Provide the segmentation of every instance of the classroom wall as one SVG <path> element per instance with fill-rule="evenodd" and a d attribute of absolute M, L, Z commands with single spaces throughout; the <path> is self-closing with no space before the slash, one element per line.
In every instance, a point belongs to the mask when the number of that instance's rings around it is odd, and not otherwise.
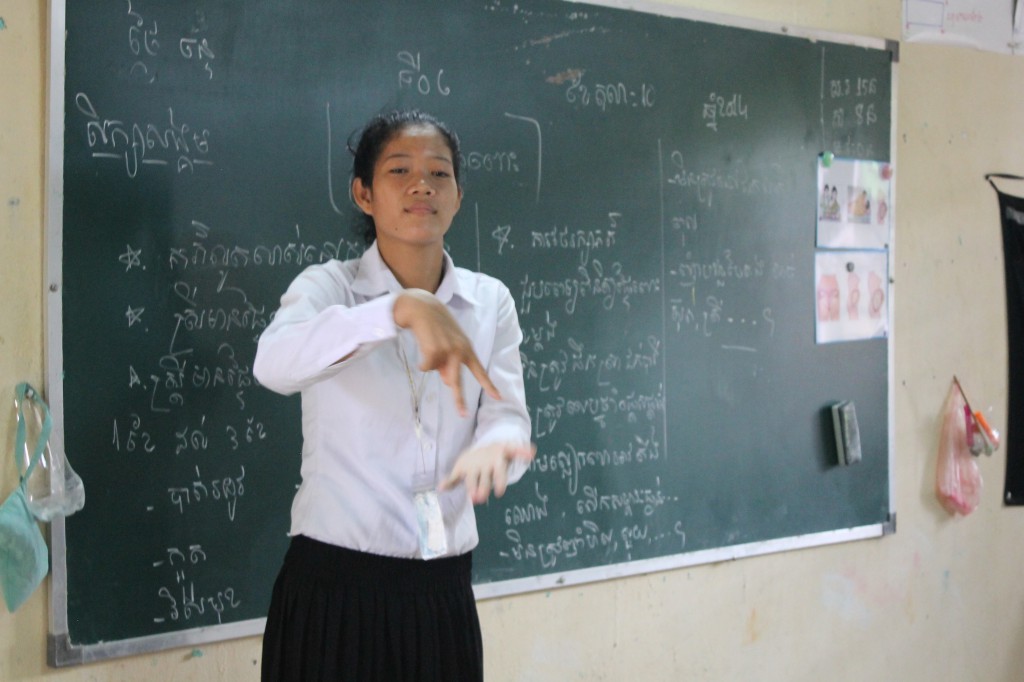
<path fill-rule="evenodd" d="M 488 681 L 660 680 L 1020 680 L 1024 675 L 1024 594 L 1019 545 L 1024 534 L 1024 509 L 1001 507 L 1005 453 L 979 461 L 986 486 L 980 507 L 967 518 L 952 518 L 937 504 L 933 491 L 941 407 L 952 376 L 957 373 L 976 409 L 983 409 L 996 427 L 1006 429 L 1007 371 L 1000 227 L 995 194 L 981 176 L 988 171 L 1024 173 L 1024 87 L 1024 59 L 925 45 L 901 44 L 897 76 L 894 277 L 894 502 L 898 518 L 896 535 L 480 602 Z M 0 0 L 0 348 L 0 443 L 7 458 L 15 433 L 10 397 L 18 381 L 44 384 L 44 188 L 47 0 Z M 258 680 L 259 637 L 52 671 L 45 664 L 48 595 L 41 589 L 15 614 L 0 613 L 0 680 Z M 681 0 L 677 4 L 760 19 L 775 24 L 892 38 L 900 35 L 902 3 L 885 0 Z M 0 465 L 0 492 L 7 494 L 17 483 L 10 462 Z"/>

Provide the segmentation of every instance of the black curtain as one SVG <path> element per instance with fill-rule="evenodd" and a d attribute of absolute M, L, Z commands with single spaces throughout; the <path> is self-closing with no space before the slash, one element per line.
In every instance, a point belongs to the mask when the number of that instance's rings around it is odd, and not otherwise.
<path fill-rule="evenodd" d="M 1024 177 L 1001 174 L 990 174 L 985 176 L 998 194 L 1003 242 L 1006 292 L 1009 380 L 1008 418 L 1002 445 L 1006 454 L 1006 475 L 1004 500 L 1007 505 L 1024 505 L 1024 434 L 1019 433 L 1024 426 L 1024 198 L 1006 194 L 993 182 L 993 178 L 1024 180 Z"/>

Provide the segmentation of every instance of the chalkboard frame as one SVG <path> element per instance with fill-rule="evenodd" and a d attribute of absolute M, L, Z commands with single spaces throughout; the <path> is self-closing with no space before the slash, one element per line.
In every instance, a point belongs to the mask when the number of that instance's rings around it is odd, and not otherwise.
<path fill-rule="evenodd" d="M 893 315 L 895 294 L 891 232 L 896 217 L 893 211 L 888 242 L 889 295 L 887 349 L 887 410 L 888 432 L 887 455 L 889 515 L 887 521 L 856 527 L 775 539 L 583 569 L 475 585 L 476 598 L 483 599 L 594 582 L 780 552 L 880 537 L 896 532 L 893 468 L 894 438 L 894 382 Z M 57 452 L 64 452 L 64 411 L 62 327 L 63 191 L 66 0 L 50 0 L 46 126 L 44 246 L 45 258 L 44 284 L 46 377 L 47 395 L 55 419 L 50 445 Z M 262 634 L 266 618 L 86 645 L 72 645 L 69 635 L 67 601 L 67 556 L 64 518 L 59 517 L 50 524 L 51 577 L 49 583 L 49 608 L 48 663 L 55 667 L 80 664 L 174 648 L 185 647 Z M 587 4 L 640 12 L 779 35 L 888 51 L 892 53 L 889 147 L 890 158 L 895 160 L 898 41 L 804 28 L 654 2 L 619 0 L 587 0 Z"/>

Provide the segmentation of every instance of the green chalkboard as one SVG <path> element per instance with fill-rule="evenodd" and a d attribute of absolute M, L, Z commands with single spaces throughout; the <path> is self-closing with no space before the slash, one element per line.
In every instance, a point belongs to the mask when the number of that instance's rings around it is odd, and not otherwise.
<path fill-rule="evenodd" d="M 478 509 L 482 541 L 475 555 L 475 582 L 481 596 L 648 570 L 715 554 L 827 541 L 833 531 L 881 527 L 890 522 L 887 339 L 815 344 L 816 169 L 819 152 L 889 161 L 893 51 L 820 36 L 800 37 L 669 15 L 668 5 L 638 11 L 554 0 L 412 2 L 75 0 L 56 11 L 55 41 L 66 31 L 62 147 L 63 201 L 55 215 L 61 257 L 52 299 L 62 330 L 50 345 L 65 450 L 87 486 L 87 506 L 56 530 L 51 661 L 60 664 L 259 632 L 284 549 L 300 457 L 299 401 L 265 391 L 251 377 L 255 343 L 288 283 L 308 264 L 361 254 L 348 197 L 348 138 L 371 115 L 388 107 L 420 107 L 451 123 L 463 139 L 467 194 L 448 243 L 457 264 L 502 278 L 518 302 L 528 399 L 539 456 L 530 471 L 506 497 Z M 856 401 L 864 461 L 838 467 L 827 407 L 838 399 Z"/>

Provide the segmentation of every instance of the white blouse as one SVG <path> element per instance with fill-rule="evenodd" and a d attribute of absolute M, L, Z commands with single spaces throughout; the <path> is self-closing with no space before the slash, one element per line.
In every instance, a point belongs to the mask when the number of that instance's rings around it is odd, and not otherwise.
<path fill-rule="evenodd" d="M 303 443 L 300 486 L 292 505 L 291 532 L 339 546 L 380 555 L 411 558 L 420 557 L 412 479 L 425 472 L 439 482 L 466 448 L 496 442 L 529 443 L 532 428 L 526 406 L 519 346 L 523 338 L 511 293 L 498 279 L 456 267 L 446 253 L 443 279 L 435 296 L 446 305 L 473 344 L 474 350 L 503 399 L 493 400 L 465 367 L 461 375 L 468 417 L 459 417 L 452 394 L 435 370 L 424 375 L 418 368 L 422 360 L 413 334 L 396 326 L 391 312 L 401 286 L 381 258 L 376 243 L 359 259 L 310 266 L 290 284 L 272 321 L 260 337 L 253 369 L 255 378 L 266 387 L 285 396 L 301 391 Z M 467 491 L 461 486 L 438 494 L 447 536 L 448 556 L 466 553 L 479 543 L 474 513 Z M 403 346 L 416 390 L 421 392 L 422 450 L 414 429 L 413 394 L 398 343 Z M 529 464 L 514 460 L 509 467 L 509 483 L 519 480 Z"/>

